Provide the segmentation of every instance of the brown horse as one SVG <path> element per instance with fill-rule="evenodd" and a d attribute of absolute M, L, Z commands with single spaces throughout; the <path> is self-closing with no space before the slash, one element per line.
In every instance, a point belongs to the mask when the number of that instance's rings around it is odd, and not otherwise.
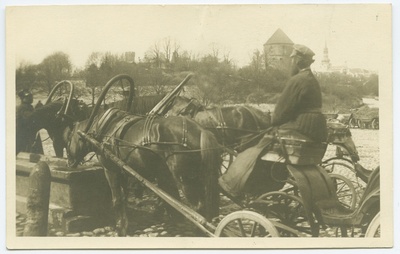
<path fill-rule="evenodd" d="M 184 97 L 178 96 L 173 103 L 168 115 L 182 115 L 191 116 L 193 120 L 212 132 L 216 136 L 219 143 L 225 147 L 230 148 L 239 152 L 257 144 L 259 135 L 261 131 L 265 130 L 271 126 L 271 117 L 269 113 L 265 113 L 259 110 L 249 106 L 234 106 L 218 107 L 207 109 L 201 105 L 198 101 Z"/>
<path fill-rule="evenodd" d="M 76 131 L 89 129 L 87 133 L 106 146 L 144 177 L 150 180 L 156 180 L 159 187 L 179 200 L 179 189 L 183 193 L 184 197 L 192 208 L 202 214 L 205 218 L 210 219 L 218 215 L 219 190 L 217 180 L 220 163 L 220 146 L 212 134 L 190 119 L 178 116 L 165 118 L 161 117 L 149 117 L 135 116 L 121 110 L 112 108 L 102 114 L 96 116 L 88 128 L 88 121 L 78 123 L 71 129 L 67 128 L 65 134 L 68 139 L 67 151 L 69 163 L 73 166 L 77 166 L 83 159 L 86 154 L 94 150 L 105 169 L 106 176 L 112 193 L 112 199 L 116 217 L 116 225 L 119 235 L 126 235 L 127 223 L 125 208 L 125 199 L 126 180 L 125 173 L 100 152 L 81 139 Z"/>
<path fill-rule="evenodd" d="M 265 113 L 260 110 L 247 106 L 231 106 L 219 108 L 215 108 L 207 109 L 196 100 L 177 96 L 168 114 L 169 115 L 184 115 L 192 117 L 195 121 L 215 134 L 218 140 L 223 146 L 231 148 L 239 152 L 244 150 L 256 144 L 259 136 L 258 134 L 271 127 L 271 116 L 269 112 Z M 359 160 L 358 153 L 350 132 L 348 126 L 342 124 L 334 121 L 327 121 L 328 135 L 327 142 L 337 146 L 338 153 L 345 153 L 350 157 L 348 162 L 355 163 Z M 338 158 L 342 156 L 337 154 Z"/>

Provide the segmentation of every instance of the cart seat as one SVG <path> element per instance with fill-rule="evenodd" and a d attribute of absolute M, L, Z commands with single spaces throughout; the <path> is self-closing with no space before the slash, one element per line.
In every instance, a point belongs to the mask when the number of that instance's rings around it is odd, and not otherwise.
<path fill-rule="evenodd" d="M 286 161 L 286 163 L 294 165 L 313 165 L 320 164 L 324 155 L 326 151 L 327 145 L 326 143 L 316 142 L 308 137 L 294 130 L 278 129 L 274 134 L 277 140 L 272 146 L 261 158 L 262 160 L 276 162 L 281 162 Z"/>

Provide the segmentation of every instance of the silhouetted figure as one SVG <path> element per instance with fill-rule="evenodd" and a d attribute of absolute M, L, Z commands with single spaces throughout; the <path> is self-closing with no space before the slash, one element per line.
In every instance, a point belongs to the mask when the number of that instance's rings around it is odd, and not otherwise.
<path fill-rule="evenodd" d="M 35 134 L 37 133 L 32 128 L 32 121 L 31 116 L 34 111 L 32 104 L 33 100 L 33 95 L 29 90 L 25 89 L 18 93 L 21 103 L 16 110 L 16 154 L 22 151 L 25 152 L 42 153 L 43 155 L 43 150 L 41 141 L 40 136 Z"/>

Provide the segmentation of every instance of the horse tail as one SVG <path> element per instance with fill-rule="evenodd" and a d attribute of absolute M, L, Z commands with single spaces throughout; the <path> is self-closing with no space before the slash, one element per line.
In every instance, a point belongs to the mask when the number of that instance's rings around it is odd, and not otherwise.
<path fill-rule="evenodd" d="M 210 220 L 215 217 L 219 215 L 219 201 L 218 172 L 222 162 L 221 154 L 222 150 L 219 144 L 212 133 L 206 130 L 202 130 L 201 135 L 200 141 L 201 149 L 201 164 L 202 170 L 200 171 L 204 173 L 205 202 L 204 205 L 204 215 L 207 220 Z"/>

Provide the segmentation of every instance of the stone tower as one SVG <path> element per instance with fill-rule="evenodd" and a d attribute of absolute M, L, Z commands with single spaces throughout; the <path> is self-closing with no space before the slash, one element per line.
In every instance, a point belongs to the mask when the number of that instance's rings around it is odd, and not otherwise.
<path fill-rule="evenodd" d="M 328 50 L 327 45 L 325 40 L 325 46 L 323 52 L 323 57 L 321 63 L 322 68 L 325 72 L 326 71 L 330 70 L 331 66 L 330 60 L 328 54 Z"/>
<path fill-rule="evenodd" d="M 265 61 L 266 66 L 271 66 L 280 69 L 287 70 L 290 65 L 290 55 L 292 52 L 294 43 L 292 41 L 279 27 L 275 32 L 267 41 L 264 45 L 264 49 Z"/>

